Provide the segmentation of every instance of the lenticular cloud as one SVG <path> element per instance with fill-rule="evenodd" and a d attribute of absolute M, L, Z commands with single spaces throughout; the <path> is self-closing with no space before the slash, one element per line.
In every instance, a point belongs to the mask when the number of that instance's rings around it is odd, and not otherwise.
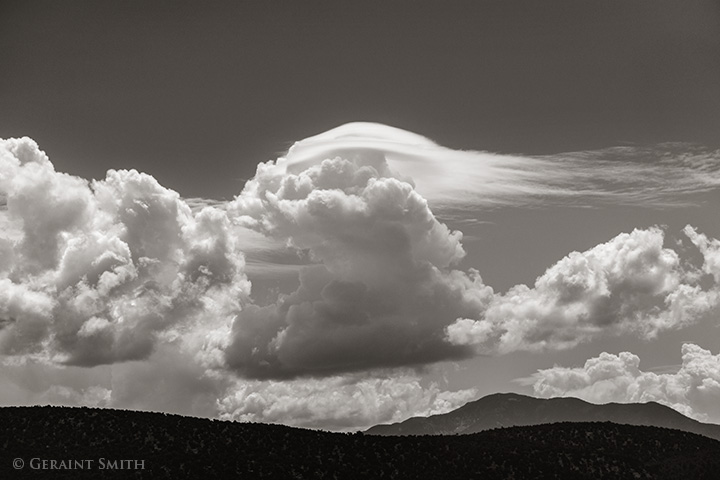
<path fill-rule="evenodd" d="M 632 333 L 646 338 L 693 323 L 718 307 L 718 243 L 688 226 L 684 232 L 705 260 L 695 268 L 664 244 L 665 232 L 659 227 L 625 233 L 584 252 L 573 252 L 549 268 L 532 286 L 517 285 L 504 294 L 496 294 L 477 271 L 457 268 L 465 255 L 461 232 L 451 230 L 436 217 L 433 209 L 462 205 L 478 208 L 589 196 L 657 203 L 657 182 L 646 184 L 628 159 L 612 164 L 623 182 L 634 181 L 641 196 L 630 197 L 603 180 L 603 191 L 592 181 L 586 160 L 515 157 L 449 150 L 421 136 L 382 125 L 360 123 L 347 125 L 296 143 L 283 158 L 258 165 L 256 174 L 232 202 L 220 203 L 184 198 L 159 184 L 153 177 L 131 170 L 109 170 L 104 180 L 90 181 L 56 171 L 46 156 L 30 138 L 0 140 L 0 353 L 8 357 L 84 367 L 146 359 L 161 347 L 196 366 L 188 370 L 258 379 L 287 379 L 301 376 L 332 377 L 352 371 L 372 371 L 466 358 L 472 355 L 570 348 L 599 336 Z M 675 175 L 686 179 L 682 191 L 709 189 L 717 171 L 705 162 L 685 158 L 680 161 L 664 160 L 658 168 L 672 168 Z M 281 277 L 285 271 L 294 275 L 295 286 L 284 295 L 251 288 L 251 279 Z M 263 277 L 263 257 L 294 257 L 291 269 L 275 268 Z M 245 255 L 255 255 L 249 270 Z"/>
<path fill-rule="evenodd" d="M 357 122 L 344 125 L 295 143 L 277 165 L 292 174 L 297 174 L 325 159 L 337 157 L 370 161 L 371 156 L 378 163 L 386 163 L 396 176 L 412 184 L 417 192 L 430 202 L 434 209 L 492 208 L 506 206 L 530 206 L 568 204 L 581 205 L 613 204 L 673 207 L 692 203 L 688 195 L 720 188 L 720 151 L 707 150 L 696 145 L 668 143 L 650 147 L 618 147 L 595 151 L 540 156 L 504 155 L 481 151 L 463 151 L 446 148 L 423 136 L 381 124 Z"/>

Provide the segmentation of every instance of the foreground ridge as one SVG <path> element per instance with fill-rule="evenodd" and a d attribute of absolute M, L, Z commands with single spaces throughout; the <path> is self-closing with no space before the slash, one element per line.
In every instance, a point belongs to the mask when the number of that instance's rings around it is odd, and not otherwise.
<path fill-rule="evenodd" d="M 565 423 L 497 429 L 471 435 L 392 437 L 322 432 L 275 425 L 228 422 L 144 412 L 80 408 L 44 407 L 0 407 L 1 478 L 203 478 L 212 475 L 233 475 L 242 478 L 428 478 L 640 478 L 645 479 L 714 478 L 720 466 L 720 442 L 698 435 L 664 428 L 622 425 L 610 423 Z M 91 469 L 32 469 L 31 460 L 94 460 Z M 120 460 L 135 460 L 134 468 L 117 468 Z M 116 468 L 99 469 L 101 459 L 113 461 Z M 24 460 L 24 468 L 15 470 L 12 463 L 18 459 Z M 137 460 L 142 462 L 142 469 L 137 468 Z"/>

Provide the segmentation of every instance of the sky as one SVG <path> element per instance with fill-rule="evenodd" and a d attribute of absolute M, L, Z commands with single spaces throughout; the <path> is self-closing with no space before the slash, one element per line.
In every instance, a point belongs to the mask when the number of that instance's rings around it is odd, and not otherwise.
<path fill-rule="evenodd" d="M 511 391 L 543 397 L 576 396 L 596 403 L 658 401 L 699 420 L 720 423 L 720 224 L 720 6 L 714 1 L 623 0 L 318 2 L 47 2 L 3 1 L 0 10 L 0 269 L 0 405 L 55 404 L 128 408 L 349 431 L 448 410 L 490 393 Z"/>

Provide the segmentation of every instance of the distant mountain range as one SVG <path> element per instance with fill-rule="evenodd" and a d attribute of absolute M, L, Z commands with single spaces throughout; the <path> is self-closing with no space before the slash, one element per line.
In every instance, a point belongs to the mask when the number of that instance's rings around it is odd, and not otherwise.
<path fill-rule="evenodd" d="M 720 471 L 720 441 L 677 430 L 644 426 L 620 425 L 608 422 L 560 423 L 498 429 L 468 435 L 430 436 L 386 436 L 333 433 L 275 425 L 217 421 L 157 413 L 100 409 L 47 407 L 0 407 L 0 478 L 5 479 L 176 479 L 180 478 L 303 479 L 454 479 L 479 478 L 484 480 L 557 478 L 580 479 L 716 480 Z M 527 400 L 522 397 L 495 396 L 494 401 L 508 405 Z"/>
<path fill-rule="evenodd" d="M 487 396 L 469 403 L 449 413 L 424 417 L 414 417 L 400 423 L 377 425 L 364 432 L 373 435 L 445 435 L 470 434 L 501 427 L 524 426 L 563 422 L 609 422 L 632 425 L 664 427 L 703 435 L 720 441 L 720 425 L 702 423 L 689 418 L 666 406 L 654 402 L 621 404 L 611 403 L 600 405 L 592 404 L 576 398 L 561 398 L 541 399 L 513 393 L 500 393 Z"/>

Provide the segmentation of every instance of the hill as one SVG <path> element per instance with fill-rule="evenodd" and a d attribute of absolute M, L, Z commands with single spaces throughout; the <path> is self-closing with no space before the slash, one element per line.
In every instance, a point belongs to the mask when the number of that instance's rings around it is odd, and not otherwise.
<path fill-rule="evenodd" d="M 639 404 L 624 404 L 612 403 L 600 405 L 592 404 L 576 398 L 560 398 L 542 399 L 511 393 L 490 395 L 469 403 L 449 413 L 427 417 L 413 417 L 403 422 L 387 425 L 378 425 L 366 430 L 367 435 L 447 435 L 475 433 L 494 428 L 533 425 L 561 422 L 611 422 L 621 424 L 664 427 L 702 435 L 720 440 L 720 425 L 702 423 L 689 418 L 670 408 L 654 402 Z"/>
<path fill-rule="evenodd" d="M 720 468 L 720 442 L 701 436 L 675 430 L 604 423 L 569 423 L 497 429 L 471 435 L 410 437 L 331 433 L 273 425 L 236 423 L 143 412 L 59 407 L 0 407 L 0 478 L 336 478 L 341 479 L 396 478 L 428 479 L 447 478 L 519 479 L 526 478 L 627 478 L 640 479 L 715 478 Z M 13 463 L 21 459 L 24 468 L 13 470 Z"/>

